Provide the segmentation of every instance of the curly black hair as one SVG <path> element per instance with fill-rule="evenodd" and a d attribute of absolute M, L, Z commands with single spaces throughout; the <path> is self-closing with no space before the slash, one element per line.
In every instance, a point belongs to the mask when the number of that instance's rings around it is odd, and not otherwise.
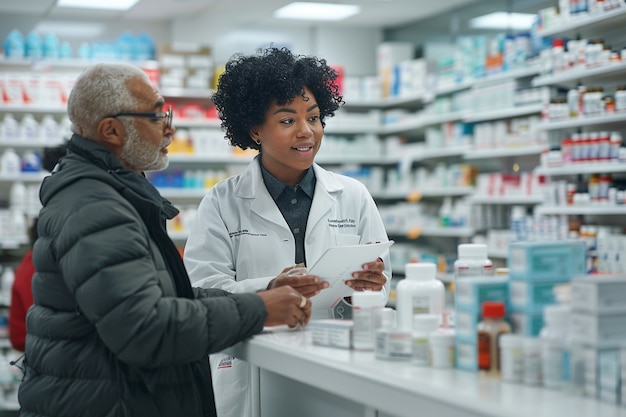
<path fill-rule="evenodd" d="M 279 106 L 291 102 L 296 96 L 304 94 L 304 87 L 308 88 L 314 96 L 319 106 L 321 125 L 325 127 L 324 118 L 334 116 L 335 111 L 344 103 L 336 80 L 338 75 L 336 71 L 327 65 L 326 60 L 311 56 L 295 55 L 288 49 L 271 47 L 249 56 L 237 55 L 226 63 L 225 70 L 219 78 L 218 87 L 212 98 L 221 120 L 221 124 L 231 145 L 246 149 L 251 148 L 259 150 L 260 146 L 249 136 L 250 129 L 263 123 L 266 111 L 275 100 Z"/>

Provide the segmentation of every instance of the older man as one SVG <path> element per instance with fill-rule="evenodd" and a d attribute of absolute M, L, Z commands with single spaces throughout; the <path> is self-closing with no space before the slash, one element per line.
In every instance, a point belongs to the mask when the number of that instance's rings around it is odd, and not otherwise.
<path fill-rule="evenodd" d="M 215 416 L 215 406 L 207 358 L 210 353 L 219 351 L 260 332 L 264 325 L 307 323 L 310 316 L 310 302 L 289 286 L 256 293 L 234 294 L 215 289 L 193 289 L 177 249 L 166 233 L 165 222 L 179 212 L 145 178 L 142 171 L 164 169 L 168 164 L 167 148 L 174 133 L 171 109 L 163 110 L 164 100 L 140 68 L 123 64 L 98 64 L 84 71 L 77 80 L 68 101 L 68 111 L 75 133 L 67 145 L 68 155 L 61 160 L 54 173 L 43 182 L 40 195 L 43 206 L 39 218 L 39 237 L 34 248 L 33 260 L 37 271 L 33 280 L 34 305 L 27 316 L 25 376 L 18 392 L 22 416 Z"/>

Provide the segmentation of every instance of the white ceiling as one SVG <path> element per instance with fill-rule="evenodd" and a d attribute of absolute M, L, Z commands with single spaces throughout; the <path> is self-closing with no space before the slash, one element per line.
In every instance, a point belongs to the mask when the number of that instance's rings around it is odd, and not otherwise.
<path fill-rule="evenodd" d="M 252 21 L 266 25 L 278 24 L 282 22 L 272 18 L 272 11 L 290 2 L 290 0 L 141 0 L 130 10 L 123 12 L 83 11 L 55 7 L 56 0 L 0 0 L 0 25 L 11 24 L 2 20 L 11 15 L 17 15 L 35 20 L 47 19 L 59 19 L 120 20 L 151 20 L 163 21 L 206 13 L 228 16 L 234 25 Z M 370 26 L 383 27 L 399 25 L 450 11 L 467 4 L 479 2 L 480 0 L 342 0 L 338 2 L 361 5 L 363 13 L 336 24 L 351 26 Z"/>

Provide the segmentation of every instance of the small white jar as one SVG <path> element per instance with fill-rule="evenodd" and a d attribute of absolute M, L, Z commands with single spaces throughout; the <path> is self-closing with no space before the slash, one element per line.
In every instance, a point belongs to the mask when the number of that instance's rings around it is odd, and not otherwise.
<path fill-rule="evenodd" d="M 503 382 L 518 383 L 522 383 L 523 381 L 524 358 L 523 345 L 524 336 L 517 334 L 504 334 L 499 337 L 501 368 L 501 378 Z"/>
<path fill-rule="evenodd" d="M 441 329 L 430 334 L 429 340 L 430 360 L 431 364 L 434 368 L 447 369 L 455 368 L 455 331 L 451 329 Z"/>

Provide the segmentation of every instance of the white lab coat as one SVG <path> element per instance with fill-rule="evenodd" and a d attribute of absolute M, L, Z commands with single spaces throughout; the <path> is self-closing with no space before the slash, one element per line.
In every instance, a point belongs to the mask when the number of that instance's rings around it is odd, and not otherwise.
<path fill-rule="evenodd" d="M 286 222 L 264 184 L 261 173 L 259 156 L 241 174 L 222 181 L 210 190 L 201 202 L 184 251 L 184 259 L 193 287 L 219 288 L 236 293 L 263 290 L 286 267 L 294 264 L 295 252 L 295 240 Z M 352 178 L 330 172 L 314 164 L 316 186 L 307 224 L 305 239 L 305 253 L 307 264 L 312 265 L 329 246 L 389 241 L 383 223 L 373 199 L 363 184 Z M 210 357 L 218 417 L 244 417 L 250 415 L 249 368 L 247 363 L 217 353 Z M 388 278 L 383 293 L 388 294 L 391 276 L 390 260 L 388 251 L 382 256 L 385 266 L 384 274 Z M 330 316 L 327 311 L 313 313 L 314 317 Z"/>

